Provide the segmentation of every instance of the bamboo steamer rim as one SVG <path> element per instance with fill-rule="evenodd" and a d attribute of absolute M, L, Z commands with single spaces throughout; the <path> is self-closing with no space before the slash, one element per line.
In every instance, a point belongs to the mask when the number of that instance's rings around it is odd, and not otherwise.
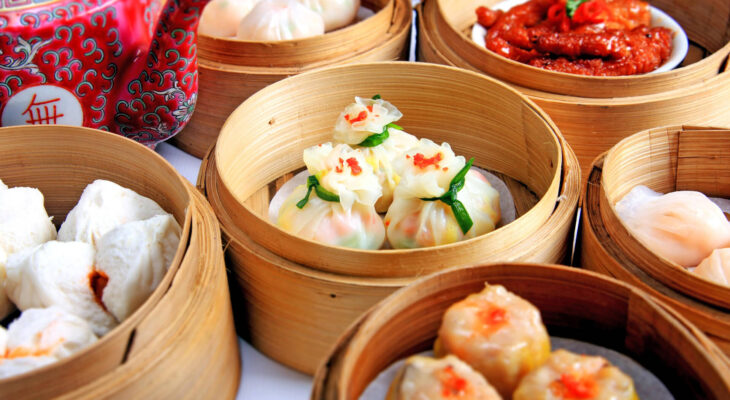
<path fill-rule="evenodd" d="M 430 0 L 425 3 L 422 14 L 435 32 L 433 36 L 438 37 L 467 63 L 473 68 L 498 78 L 527 88 L 552 94 L 591 98 L 602 98 L 625 97 L 659 93 L 679 87 L 700 83 L 719 72 L 730 51 L 730 41 L 710 55 L 697 62 L 665 72 L 627 76 L 605 77 L 585 76 L 547 70 L 520 63 L 494 53 L 476 44 L 456 26 L 455 15 L 451 15 L 448 11 L 461 12 L 463 3 L 471 4 L 469 8 L 472 15 L 469 27 L 476 21 L 475 8 L 479 5 L 493 5 L 503 0 L 460 0 Z"/>
<path fill-rule="evenodd" d="M 379 303 L 350 326 L 332 348 L 327 360 L 320 364 L 315 377 L 311 395 L 311 400 L 332 399 L 349 399 L 362 393 L 351 393 L 348 378 L 357 375 L 359 358 L 354 356 L 362 356 L 372 334 L 385 326 L 389 319 L 404 311 L 411 305 L 414 298 L 420 298 L 433 292 L 432 286 L 443 285 L 455 286 L 458 282 L 468 283 L 487 274 L 488 270 L 499 271 L 483 278 L 485 281 L 524 275 L 535 276 L 547 280 L 560 279 L 565 282 L 576 282 L 575 278 L 579 275 L 579 285 L 598 288 L 609 283 L 612 292 L 618 297 L 627 299 L 628 313 L 640 303 L 665 320 L 671 320 L 676 328 L 676 334 L 682 337 L 684 342 L 691 347 L 704 364 L 713 366 L 722 381 L 713 383 L 721 388 L 726 392 L 730 392 L 730 363 L 707 337 L 686 319 L 664 304 L 631 285 L 595 272 L 559 265 L 520 263 L 495 263 L 483 265 L 449 269 L 419 279 L 408 286 L 400 289 Z"/>
<path fill-rule="evenodd" d="M 56 148 L 61 141 L 64 152 L 70 152 L 71 146 L 79 147 L 83 150 L 92 151 L 96 148 L 105 148 L 104 152 L 111 154 L 116 149 L 119 157 L 128 158 L 130 162 L 154 165 L 154 170 L 165 175 L 166 185 L 176 186 L 180 194 L 185 196 L 181 201 L 186 204 L 182 215 L 174 215 L 181 228 L 181 237 L 173 260 L 160 283 L 145 301 L 132 314 L 90 346 L 84 348 L 68 357 L 24 373 L 0 380 L 0 388 L 24 386 L 33 383 L 35 379 L 51 371 L 62 371 L 84 359 L 98 357 L 97 354 L 107 348 L 121 342 L 131 344 L 132 338 L 127 337 L 135 328 L 157 305 L 167 292 L 188 251 L 188 240 L 191 234 L 193 213 L 190 206 L 192 200 L 190 196 L 189 185 L 163 157 L 136 142 L 116 134 L 91 128 L 63 125 L 43 125 L 39 126 L 13 126 L 0 128 L 0 153 L 10 142 L 30 150 L 21 154 L 25 164 L 39 148 Z M 48 210 L 48 194 L 43 192 L 45 206 Z"/>
<path fill-rule="evenodd" d="M 655 135 L 674 136 L 680 137 L 685 132 L 690 133 L 694 131 L 717 131 L 717 134 L 730 134 L 730 129 L 686 126 L 670 126 L 645 130 L 623 139 L 606 153 L 601 181 L 601 213 L 603 221 L 611 235 L 620 247 L 629 254 L 631 258 L 639 257 L 636 261 L 637 266 L 659 281 L 671 287 L 689 295 L 723 308 L 730 309 L 730 287 L 722 285 L 695 275 L 676 263 L 660 255 L 653 252 L 637 237 L 633 234 L 625 223 L 618 216 L 615 205 L 619 200 L 620 193 L 616 193 L 621 184 L 622 176 L 614 176 L 610 173 L 614 165 L 619 165 L 617 159 L 634 147 L 646 148 L 650 152 L 649 157 L 653 158 L 661 156 L 653 154 L 653 147 L 662 145 L 653 143 L 651 138 Z M 678 153 L 669 149 L 669 157 L 675 155 L 679 158 Z"/>
<path fill-rule="evenodd" d="M 430 71 L 437 71 L 465 75 L 486 82 L 510 93 L 540 117 L 553 133 L 554 144 L 557 151 L 557 162 L 553 167 L 555 171 L 545 195 L 541 197 L 537 204 L 521 217 L 504 227 L 474 238 L 451 244 L 414 249 L 362 250 L 328 245 L 299 237 L 283 230 L 254 212 L 240 193 L 232 193 L 229 188 L 233 187 L 227 173 L 230 169 L 225 164 L 231 157 L 221 150 L 227 147 L 227 142 L 236 143 L 235 131 L 228 126 L 232 124 L 232 118 L 228 119 L 221 130 L 215 150 L 216 165 L 222 185 L 221 195 L 234 201 L 232 214 L 236 217 L 240 215 L 281 236 L 282 241 L 311 249 L 307 257 L 318 254 L 338 254 L 338 259 L 361 260 L 366 256 L 371 265 L 388 265 L 393 263 L 391 257 L 408 255 L 412 265 L 402 265 L 406 261 L 400 260 L 397 267 L 402 268 L 393 276 L 411 276 L 415 270 L 422 274 L 431 271 L 428 266 L 419 263 L 414 265 L 416 258 L 422 258 L 447 251 L 454 252 L 462 246 L 473 246 L 490 239 L 519 221 L 528 221 L 554 208 L 561 181 L 561 175 L 564 161 L 562 148 L 565 144 L 552 120 L 529 99 L 504 83 L 481 74 L 452 67 L 432 64 L 400 62 L 380 62 L 338 66 L 307 72 L 273 84 L 252 96 L 238 107 L 230 117 L 242 113 L 247 104 L 257 101 L 267 93 L 279 90 L 283 87 L 301 85 L 312 77 L 328 73 L 338 73 L 345 69 L 357 72 L 386 68 L 409 68 L 415 76 Z M 323 265 L 315 263 L 319 269 L 324 269 L 334 273 L 354 275 L 378 276 L 384 272 L 371 268 L 362 268 L 358 265 Z M 440 265 L 430 269 L 439 270 Z"/>

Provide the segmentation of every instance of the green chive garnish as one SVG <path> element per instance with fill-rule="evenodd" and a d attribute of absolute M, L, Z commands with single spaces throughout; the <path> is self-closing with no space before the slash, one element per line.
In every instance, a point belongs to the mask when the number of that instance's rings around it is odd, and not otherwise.
<path fill-rule="evenodd" d="M 309 199 L 311 193 L 313 189 L 318 197 L 323 200 L 333 202 L 339 202 L 340 200 L 339 196 L 328 191 L 322 187 L 318 180 L 316 176 L 310 175 L 307 179 L 307 192 L 304 198 L 297 203 L 296 205 L 300 210 L 306 205 Z"/>
<path fill-rule="evenodd" d="M 381 98 L 382 97 L 378 94 L 377 94 L 373 96 L 372 99 L 373 100 L 380 100 Z"/>
<path fill-rule="evenodd" d="M 475 158 L 471 158 L 466 164 L 454 177 L 451 181 L 449 186 L 449 190 L 440 197 L 426 198 L 421 198 L 421 200 L 428 201 L 441 201 L 450 206 L 459 225 L 463 233 L 466 234 L 474 224 L 468 212 L 463 204 L 457 198 L 457 193 L 464 187 L 466 175 L 473 164 Z"/>
<path fill-rule="evenodd" d="M 379 145 L 389 138 L 389 128 L 394 128 L 399 130 L 403 130 L 401 127 L 393 123 L 390 123 L 386 125 L 381 133 L 375 134 L 368 136 L 365 140 L 358 144 L 358 146 L 365 147 L 374 147 Z"/>

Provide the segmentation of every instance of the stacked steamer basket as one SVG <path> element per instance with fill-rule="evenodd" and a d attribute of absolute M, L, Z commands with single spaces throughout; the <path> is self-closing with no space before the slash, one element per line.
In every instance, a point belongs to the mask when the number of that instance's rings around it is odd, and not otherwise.
<path fill-rule="evenodd" d="M 6 398 L 147 398 L 200 397 L 233 398 L 237 390 L 240 373 L 240 362 L 229 297 L 218 225 L 214 215 L 205 201 L 166 161 L 145 147 L 119 136 L 87 128 L 59 126 L 0 128 L 0 168 L 4 182 L 11 186 L 37 187 L 44 195 L 46 208 L 57 224 L 62 222 L 81 194 L 85 186 L 96 179 L 110 180 L 150 198 L 172 214 L 183 228 L 180 243 L 174 261 L 160 284 L 139 309 L 93 345 L 70 357 L 36 370 L 0 381 L 0 392 Z"/>
<path fill-rule="evenodd" d="M 678 265 L 651 252 L 628 231 L 616 214 L 615 203 L 636 185 L 645 185 L 653 190 L 665 193 L 680 190 L 695 190 L 710 196 L 730 198 L 730 164 L 727 159 L 730 148 L 730 130 L 679 126 L 653 129 L 635 134 L 623 140 L 595 162 L 590 175 L 584 200 L 582 220 L 581 263 L 586 267 L 618 278 L 641 287 L 673 307 L 698 326 L 726 352 L 730 355 L 730 288 L 701 279 Z"/>
<path fill-rule="evenodd" d="M 706 124 L 718 126 L 729 126 L 730 122 L 726 99 L 730 93 L 730 72 L 725 71 L 727 57 L 730 52 L 730 4 L 723 0 L 704 0 L 690 3 L 667 0 L 650 1 L 651 5 L 663 11 L 676 20 L 686 33 L 690 42 L 689 53 L 680 67 L 671 71 L 623 77 L 592 77 L 553 72 L 509 60 L 479 46 L 471 40 L 471 29 L 476 21 L 475 9 L 479 6 L 493 6 L 502 0 L 427 0 L 420 8 L 419 49 L 420 58 L 425 61 L 456 66 L 484 73 L 504 81 L 526 94 L 552 118 L 576 153 L 585 178 L 595 157 L 632 133 L 653 127 L 682 124 Z"/>
<path fill-rule="evenodd" d="M 195 113 L 187 127 L 174 138 L 176 145 L 191 154 L 201 158 L 214 143 L 223 124 L 233 110 L 243 101 L 257 91 L 284 78 L 317 68 L 325 66 L 359 62 L 386 61 L 407 58 L 412 16 L 412 10 L 409 0 L 363 0 L 361 5 L 376 12 L 373 16 L 349 26 L 318 36 L 301 39 L 276 42 L 262 42 L 244 41 L 233 38 L 221 38 L 200 34 L 198 41 L 199 90 Z"/>
<path fill-rule="evenodd" d="M 579 189 L 579 172 L 576 158 L 548 117 L 525 97 L 495 80 L 467 71 L 429 64 L 392 62 L 334 67 L 306 73 L 277 83 L 253 95 L 234 112 L 224 126 L 216 146 L 204 162 L 199 179 L 221 223 L 227 245 L 228 264 L 246 300 L 233 308 L 247 319 L 252 345 L 276 360 L 311 375 L 331 344 L 357 316 L 388 294 L 418 277 L 447 267 L 473 265 L 492 260 L 524 260 L 561 263 L 568 256 Z M 475 165 L 496 173 L 506 182 L 515 201 L 518 219 L 488 234 L 449 245 L 409 250 L 358 250 L 324 245 L 288 234 L 268 221 L 268 205 L 271 194 L 303 166 L 302 149 L 332 140 L 332 132 L 338 113 L 357 96 L 379 94 L 401 110 L 404 116 L 398 123 L 409 133 L 441 143 L 449 142 L 456 153 L 475 158 Z"/>
<path fill-rule="evenodd" d="M 371 381 L 385 368 L 397 360 L 433 347 L 444 311 L 452 304 L 484 288 L 484 283 L 503 285 L 506 289 L 527 300 L 538 308 L 550 335 L 579 340 L 612 349 L 630 357 L 656 376 L 677 399 L 726 399 L 730 394 L 730 375 L 728 366 L 716 346 L 692 325 L 641 291 L 624 283 L 592 273 L 558 266 L 519 264 L 495 264 L 461 269 L 454 269 L 427 277 L 393 294 L 361 318 L 340 340 L 315 377 L 312 399 L 357 399 Z"/>

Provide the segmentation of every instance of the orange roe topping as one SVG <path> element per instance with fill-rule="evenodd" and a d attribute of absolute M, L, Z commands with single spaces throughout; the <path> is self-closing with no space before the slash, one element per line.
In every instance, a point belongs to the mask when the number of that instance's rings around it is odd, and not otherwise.
<path fill-rule="evenodd" d="M 442 170 L 446 172 L 447 170 L 448 172 L 448 167 L 443 167 Z"/>
<path fill-rule="evenodd" d="M 413 164 L 417 167 L 424 169 L 432 165 L 439 169 L 439 162 L 443 160 L 443 155 L 439 152 L 434 156 L 430 158 L 426 158 L 423 154 L 419 153 L 415 154 L 413 158 Z"/>
<path fill-rule="evenodd" d="M 370 105 L 365 108 L 369 109 L 367 110 L 372 113 L 373 111 L 373 107 L 374 106 Z"/>
<path fill-rule="evenodd" d="M 4 358 L 9 359 L 27 357 L 33 357 L 50 356 L 53 349 L 51 348 L 33 350 L 23 347 L 18 347 L 11 350 L 7 349 L 5 354 L 0 358 Z M 43 334 L 40 331 L 39 334 Z"/>
<path fill-rule="evenodd" d="M 361 167 L 359 165 L 358 160 L 353 157 L 346 159 L 346 161 L 351 170 L 351 175 L 355 176 L 359 175 L 362 171 Z"/>
<path fill-rule="evenodd" d="M 550 387 L 553 394 L 564 399 L 589 399 L 594 398 L 597 394 L 597 388 L 596 383 L 592 376 L 579 376 L 569 373 L 565 373 L 560 376 L 560 379 L 551 383 Z"/>
<path fill-rule="evenodd" d="M 442 390 L 442 395 L 444 398 L 455 397 L 463 397 L 467 394 L 466 391 L 468 386 L 468 382 L 454 372 L 453 367 L 449 365 L 442 372 L 440 379 Z"/>
<path fill-rule="evenodd" d="M 338 173 L 342 173 L 343 171 L 344 166 L 344 162 L 342 158 L 338 158 L 339 164 L 340 165 L 335 167 L 335 171 Z"/>
<path fill-rule="evenodd" d="M 411 158 L 410 155 L 406 155 L 406 158 L 409 159 Z"/>
<path fill-rule="evenodd" d="M 384 222 L 386 227 L 388 227 L 390 225 L 391 221 L 389 220 L 385 220 L 385 222 Z"/>
<path fill-rule="evenodd" d="M 367 118 L 367 111 L 361 111 L 356 117 L 352 119 L 349 115 L 345 115 L 345 118 L 351 125 L 357 122 L 361 122 Z"/>
<path fill-rule="evenodd" d="M 106 311 L 106 307 L 102 301 L 102 296 L 104 289 L 108 282 L 108 276 L 104 272 L 95 270 L 89 274 L 89 285 L 91 289 L 94 294 L 94 298 L 97 303 Z"/>
<path fill-rule="evenodd" d="M 508 322 L 508 317 L 507 312 L 504 308 L 496 307 L 490 304 L 482 304 L 484 303 L 475 305 L 480 309 L 476 314 L 477 320 L 475 329 L 479 331 L 481 335 L 489 336 L 498 330 Z"/>

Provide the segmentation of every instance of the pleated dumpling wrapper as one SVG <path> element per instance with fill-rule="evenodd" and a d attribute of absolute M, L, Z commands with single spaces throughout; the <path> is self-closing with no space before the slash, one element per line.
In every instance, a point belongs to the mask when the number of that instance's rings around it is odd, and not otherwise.
<path fill-rule="evenodd" d="M 471 168 L 471 160 L 467 163 L 463 156 L 456 156 L 447 143 L 439 145 L 427 139 L 420 139 L 419 145 L 409 150 L 398 158 L 394 165 L 401 176 L 401 180 L 394 193 L 393 201 L 385 217 L 388 239 L 393 248 L 414 248 L 448 244 L 485 234 L 494 230 L 501 217 L 498 192 L 489 183 L 483 175 Z"/>
<path fill-rule="evenodd" d="M 662 194 L 640 185 L 635 187 L 615 205 L 616 212 L 632 234 L 652 252 L 686 268 L 696 266 L 718 248 L 730 247 L 730 224 L 720 208 L 702 193 L 693 191 L 678 191 L 662 195 Z"/>
<path fill-rule="evenodd" d="M 250 41 L 279 41 L 299 39 L 323 34 L 325 30 L 325 24 L 321 15 L 306 6 L 297 0 L 260 0 L 239 24 L 236 37 L 240 39 Z"/>
<path fill-rule="evenodd" d="M 730 287 L 730 248 L 725 248 L 715 250 L 695 268 L 692 272 L 700 277 L 718 284 Z"/>
<path fill-rule="evenodd" d="M 58 307 L 54 306 L 46 308 L 36 308 L 25 310 L 20 317 L 12 322 L 5 333 L 5 350 L 0 357 L 0 379 L 19 374 L 38 368 L 69 356 L 96 342 L 98 338 L 83 319 Z"/>
<path fill-rule="evenodd" d="M 564 400 L 584 399 L 607 400 L 639 400 L 632 379 L 602 357 L 575 354 L 565 350 L 560 349 L 553 352 L 545 364 L 529 373 L 522 381 L 514 393 L 513 400 Z"/>
<path fill-rule="evenodd" d="M 198 31 L 201 34 L 222 37 L 235 37 L 237 32 L 239 23 L 253 8 L 258 2 L 258 0 L 212 0 L 206 5 L 201 14 Z"/>
<path fill-rule="evenodd" d="M 170 214 L 155 216 L 146 220 L 127 223 L 112 230 L 103 236 L 98 244 L 95 260 L 96 269 L 106 283 L 102 289 L 102 302 L 118 321 L 122 321 L 134 312 L 149 296 L 159 284 L 170 266 L 177 250 L 180 239 L 181 228 Z"/>
<path fill-rule="evenodd" d="M 383 243 L 385 238 L 385 229 L 382 220 L 373 206 L 382 193 L 377 177 L 373 174 L 372 167 L 366 163 L 362 154 L 343 144 L 334 146 L 330 143 L 324 143 L 304 150 L 303 158 L 310 175 L 306 185 L 300 185 L 285 200 L 279 211 L 276 224 L 286 231 L 304 238 L 332 245 L 363 249 L 379 249 Z"/>
<path fill-rule="evenodd" d="M 8 314 L 15 308 L 7 297 L 4 282 L 6 278 L 5 265 L 9 256 L 22 250 L 36 246 L 45 242 L 56 239 L 56 229 L 46 211 L 44 207 L 44 196 L 37 188 L 17 187 L 10 189 L 0 180 L 0 320 Z"/>
<path fill-rule="evenodd" d="M 133 191 L 108 180 L 95 180 L 85 188 L 77 204 L 70 212 L 58 231 L 58 241 L 79 241 L 89 243 L 95 246 L 101 237 L 110 230 L 124 223 L 148 219 L 156 215 L 163 215 L 167 214 L 156 202 Z"/>
<path fill-rule="evenodd" d="M 434 348 L 435 356 L 453 354 L 470 365 L 484 376 L 491 385 L 505 398 L 511 398 L 512 393 L 520 381 L 526 374 L 546 361 L 550 354 L 550 343 L 548 334 L 542 322 L 539 310 L 529 302 L 510 292 L 500 285 L 487 285 L 482 292 L 470 295 L 463 300 L 454 304 L 445 312 Z"/>
<path fill-rule="evenodd" d="M 502 398 L 490 384 L 486 381 L 484 377 L 463 361 L 453 355 L 449 355 L 439 359 L 422 356 L 413 356 L 408 358 L 396 376 L 390 387 L 386 400 L 419 400 L 423 399 L 438 400 L 464 399 L 475 400 L 502 400 Z"/>
<path fill-rule="evenodd" d="M 297 0 L 299 1 L 320 15 L 323 19 L 325 31 L 329 31 L 346 26 L 354 20 L 360 7 L 360 0 Z"/>
<path fill-rule="evenodd" d="M 8 295 L 20 310 L 57 306 L 86 320 L 99 337 L 118 325 L 117 319 L 104 309 L 97 288 L 100 280 L 98 272 L 94 268 L 95 248 L 87 243 L 50 241 L 34 248 L 25 250 L 10 256 L 7 265 L 7 278 L 6 285 Z"/>
<path fill-rule="evenodd" d="M 394 191 L 400 180 L 400 175 L 396 172 L 393 162 L 406 151 L 418 145 L 418 139 L 414 136 L 404 132 L 400 126 L 393 124 L 402 117 L 402 113 L 390 103 L 378 97 L 371 99 L 355 97 L 355 102 L 348 105 L 338 118 L 336 122 L 333 136 L 336 143 L 344 143 L 355 147 L 362 152 L 367 162 L 372 168 L 380 183 L 383 193 L 374 206 L 378 212 L 386 212 L 392 201 Z"/>

